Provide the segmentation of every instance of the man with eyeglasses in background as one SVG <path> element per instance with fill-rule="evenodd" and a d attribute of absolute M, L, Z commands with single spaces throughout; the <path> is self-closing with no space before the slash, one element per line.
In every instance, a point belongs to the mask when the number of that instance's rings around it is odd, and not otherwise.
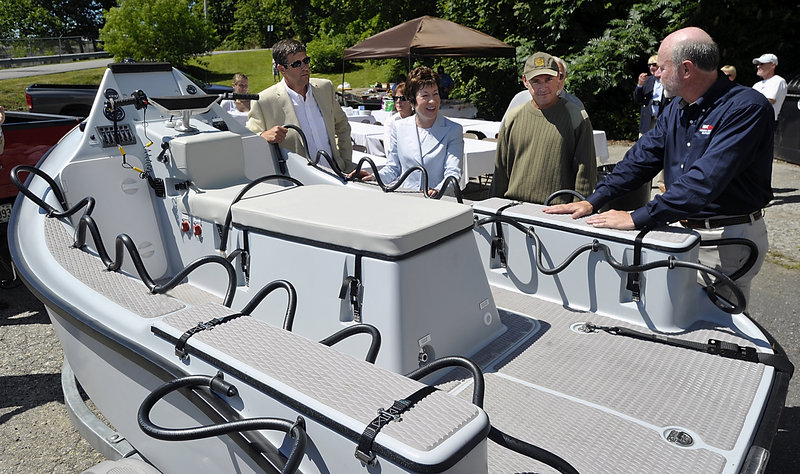
<path fill-rule="evenodd" d="M 283 80 L 261 92 L 258 100 L 252 102 L 247 127 L 267 140 L 295 153 L 315 158 L 319 149 L 323 150 L 334 159 L 341 170 L 348 174 L 356 166 L 352 161 L 352 147 L 350 126 L 346 115 L 337 102 L 333 83 L 326 79 L 310 78 L 310 60 L 304 44 L 292 39 L 283 39 L 272 47 L 272 54 L 278 69 L 283 76 Z M 299 134 L 293 131 L 289 133 L 286 124 L 296 125 L 303 131 L 308 142 L 309 150 L 305 150 Z M 324 166 L 328 166 L 327 160 L 321 159 L 319 163 Z"/>
<path fill-rule="evenodd" d="M 774 110 L 774 117 L 777 122 L 779 113 L 787 93 L 787 85 L 785 79 L 774 73 L 778 63 L 778 59 L 776 55 L 770 53 L 766 53 L 752 60 L 757 69 L 756 74 L 762 79 L 752 87 L 763 94 L 769 101 L 772 105 Z"/>

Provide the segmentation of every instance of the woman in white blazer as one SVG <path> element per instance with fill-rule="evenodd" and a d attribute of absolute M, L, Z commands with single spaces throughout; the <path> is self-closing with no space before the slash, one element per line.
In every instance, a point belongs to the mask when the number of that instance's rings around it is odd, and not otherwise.
<path fill-rule="evenodd" d="M 379 172 L 381 180 L 387 184 L 396 180 L 407 170 L 415 166 L 422 166 L 428 173 L 428 196 L 434 196 L 439 193 L 447 177 L 452 176 L 460 181 L 462 170 L 461 165 L 464 147 L 462 126 L 439 114 L 440 101 L 438 76 L 430 68 L 422 66 L 415 69 L 410 73 L 406 84 L 405 95 L 415 110 L 415 115 L 406 118 L 395 120 L 386 149 L 387 163 Z M 402 184 L 403 188 L 421 189 L 421 172 L 414 172 Z"/>

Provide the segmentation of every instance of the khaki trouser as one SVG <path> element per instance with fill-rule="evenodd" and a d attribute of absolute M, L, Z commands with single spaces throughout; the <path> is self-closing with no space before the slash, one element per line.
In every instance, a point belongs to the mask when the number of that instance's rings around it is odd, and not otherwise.
<path fill-rule="evenodd" d="M 758 258 L 752 268 L 735 282 L 744 294 L 746 301 L 749 301 L 752 280 L 759 271 L 765 258 L 768 247 L 768 238 L 764 217 L 753 222 L 710 229 L 692 229 L 699 233 L 703 241 L 710 241 L 731 238 L 740 238 L 747 239 L 755 243 L 758 249 Z M 699 262 L 715 269 L 729 275 L 743 266 L 749 255 L 749 248 L 741 245 L 727 245 L 719 246 L 700 247 Z M 721 285 L 716 289 L 719 295 L 733 302 L 733 294 L 726 285 Z M 698 282 L 704 286 L 710 283 L 710 277 L 704 273 L 698 273 Z"/>

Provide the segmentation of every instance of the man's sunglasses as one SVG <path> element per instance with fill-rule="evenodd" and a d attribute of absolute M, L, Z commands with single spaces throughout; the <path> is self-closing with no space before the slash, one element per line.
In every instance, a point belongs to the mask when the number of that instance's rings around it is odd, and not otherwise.
<path fill-rule="evenodd" d="M 393 96 L 393 100 L 396 102 L 406 101 L 407 100 L 405 96 Z"/>
<path fill-rule="evenodd" d="M 286 67 L 297 68 L 301 67 L 302 64 L 308 65 L 310 62 L 311 58 L 307 56 L 301 60 L 297 60 L 290 64 L 286 65 L 283 65 Z"/>

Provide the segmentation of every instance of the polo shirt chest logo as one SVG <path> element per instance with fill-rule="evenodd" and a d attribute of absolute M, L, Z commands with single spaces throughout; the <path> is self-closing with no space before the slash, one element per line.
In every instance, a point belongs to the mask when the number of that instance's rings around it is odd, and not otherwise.
<path fill-rule="evenodd" d="M 712 131 L 714 127 L 713 125 L 704 124 L 699 128 L 699 132 L 703 135 L 709 135 Z"/>

